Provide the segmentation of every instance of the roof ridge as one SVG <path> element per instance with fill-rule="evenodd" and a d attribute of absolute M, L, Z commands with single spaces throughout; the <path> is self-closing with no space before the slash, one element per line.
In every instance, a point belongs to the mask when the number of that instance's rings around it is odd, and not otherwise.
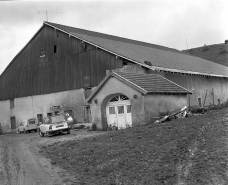
<path fill-rule="evenodd" d="M 154 48 L 157 49 L 168 51 L 176 52 L 182 54 L 180 53 L 184 53 L 182 51 L 172 48 L 171 48 L 164 46 L 150 43 L 145 41 L 141 41 L 129 38 L 113 35 L 100 32 L 88 30 L 89 29 L 78 28 L 70 26 L 60 24 L 56 23 L 48 22 L 49 21 L 44 21 L 44 23 L 51 24 L 51 25 L 55 25 L 62 26 L 74 29 L 77 29 L 81 31 L 84 31 L 92 33 L 99 34 L 105 36 L 112 37 L 118 39 L 124 39 L 124 40 L 129 42 L 129 44 L 131 40 L 132 41 L 138 43 L 137 45 L 143 46 L 144 45 L 149 45 L 146 47 L 153 47 L 151 48 L 158 47 L 160 48 Z M 113 39 L 108 38 L 111 40 Z M 95 37 L 97 36 L 92 36 Z M 85 35 L 87 35 L 86 33 Z"/>

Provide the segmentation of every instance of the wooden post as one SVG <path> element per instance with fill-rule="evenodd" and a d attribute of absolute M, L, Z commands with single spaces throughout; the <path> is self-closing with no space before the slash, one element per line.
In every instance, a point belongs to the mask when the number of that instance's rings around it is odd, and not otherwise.
<path fill-rule="evenodd" d="M 208 90 L 207 88 L 204 101 L 203 106 L 204 108 L 205 104 L 205 103 L 207 95 Z"/>
<path fill-rule="evenodd" d="M 212 98 L 213 104 L 214 106 L 214 89 L 212 87 L 212 91 L 211 95 L 212 93 Z"/>
<path fill-rule="evenodd" d="M 190 101 L 190 94 L 188 94 L 188 98 L 189 108 L 191 106 Z"/>

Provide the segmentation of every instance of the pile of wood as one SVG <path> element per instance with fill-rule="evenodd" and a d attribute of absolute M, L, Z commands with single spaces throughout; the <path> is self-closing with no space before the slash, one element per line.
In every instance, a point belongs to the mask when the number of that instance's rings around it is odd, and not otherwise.
<path fill-rule="evenodd" d="M 172 112 L 158 120 L 157 120 L 153 123 L 161 123 L 167 121 L 169 121 L 173 119 L 177 119 L 187 117 L 189 113 L 188 110 L 190 109 L 186 106 L 180 109 L 178 109 Z"/>

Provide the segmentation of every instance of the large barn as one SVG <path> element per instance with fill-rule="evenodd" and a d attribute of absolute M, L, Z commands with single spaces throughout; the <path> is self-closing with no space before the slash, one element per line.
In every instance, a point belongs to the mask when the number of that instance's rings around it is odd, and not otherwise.
<path fill-rule="evenodd" d="M 95 115 L 91 116 L 90 103 L 96 103 L 86 100 L 90 99 L 94 90 L 98 92 L 96 87 L 106 79 L 111 78 L 109 73 L 110 69 L 113 77 L 117 79 L 113 85 L 120 84 L 115 86 L 115 91 L 120 93 L 106 94 L 109 99 L 103 97 L 107 105 L 103 105 L 104 107 L 113 103 L 111 99 L 116 98 L 117 102 L 123 100 L 127 103 L 122 112 L 126 111 L 126 116 L 131 110 L 131 101 L 138 100 L 136 95 L 141 94 L 144 99 L 143 103 L 146 104 L 148 99 L 152 104 L 154 100 L 150 93 L 159 95 L 158 101 L 155 106 L 163 106 L 154 111 L 151 103 L 150 107 L 139 109 L 148 116 L 143 121 L 149 120 L 150 112 L 153 117 L 159 114 L 159 111 L 169 111 L 173 109 L 170 103 L 175 99 L 180 95 L 182 100 L 179 106 L 205 105 L 222 103 L 228 99 L 228 68 L 201 58 L 195 57 L 174 49 L 119 37 L 71 27 L 48 22 L 44 22 L 42 26 L 26 45 L 13 59 L 1 75 L 0 78 L 0 118 L 1 128 L 3 132 L 10 132 L 15 131 L 20 122 L 25 119 L 36 118 L 40 123 L 44 117 L 56 114 L 60 114 L 67 112 L 74 117 L 77 122 L 96 122 Z M 102 129 L 106 129 L 108 115 L 100 115 L 101 120 L 97 121 L 98 127 Z M 155 78 L 156 84 L 149 90 L 143 86 L 143 78 L 154 80 Z M 140 85 L 130 78 L 128 80 L 129 74 L 146 74 L 141 79 Z M 131 91 L 135 91 L 136 94 L 128 93 L 134 97 L 129 97 L 121 91 L 120 86 Z M 166 83 L 161 86 L 164 90 L 157 91 L 155 87 L 162 82 Z M 132 110 L 132 124 L 138 125 L 133 119 L 137 117 Z M 171 87 L 176 88 L 181 88 L 180 92 L 172 91 Z M 169 102 L 169 107 L 165 107 L 164 101 Z M 110 113 L 116 110 L 110 108 Z M 92 111 L 92 114 L 96 114 L 96 111 Z M 144 83 L 151 83 L 148 80 Z M 109 79 L 107 83 L 112 83 Z M 168 97 L 173 97 L 172 101 Z M 103 114 L 109 114 L 104 111 Z"/>

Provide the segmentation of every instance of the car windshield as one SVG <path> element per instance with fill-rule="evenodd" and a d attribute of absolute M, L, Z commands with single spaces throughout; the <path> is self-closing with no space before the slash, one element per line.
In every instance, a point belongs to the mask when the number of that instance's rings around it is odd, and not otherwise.
<path fill-rule="evenodd" d="M 57 123 L 65 121 L 64 116 L 62 115 L 58 115 L 60 116 L 49 117 L 49 123 Z"/>
<path fill-rule="evenodd" d="M 35 124 L 35 120 L 29 120 L 29 124 Z"/>

